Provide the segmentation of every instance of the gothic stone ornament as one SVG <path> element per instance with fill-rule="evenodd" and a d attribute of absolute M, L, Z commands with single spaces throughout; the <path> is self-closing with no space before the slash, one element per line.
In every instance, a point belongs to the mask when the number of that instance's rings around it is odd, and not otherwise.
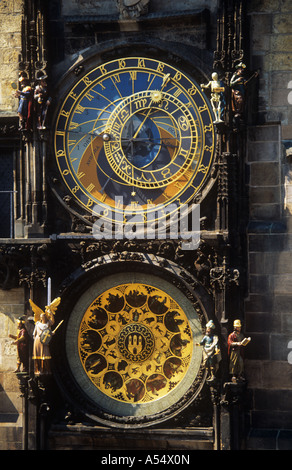
<path fill-rule="evenodd" d="M 140 417 L 149 416 L 167 409 L 178 401 L 191 386 L 200 370 L 202 358 L 202 350 L 193 346 L 202 338 L 202 331 L 196 310 L 192 304 L 176 287 L 157 277 L 139 273 L 121 273 L 101 280 L 90 288 L 79 300 L 73 310 L 67 327 L 66 344 L 67 356 L 71 370 L 78 384 L 88 397 L 104 410 L 119 416 Z"/>
<path fill-rule="evenodd" d="M 172 204 L 185 204 L 191 201 L 206 181 L 213 163 L 215 135 L 212 112 L 207 100 L 197 84 L 181 71 L 168 64 L 152 59 L 140 57 L 125 57 L 101 65 L 88 72 L 76 83 L 63 100 L 57 116 L 54 137 L 55 157 L 59 171 L 70 195 L 82 208 L 111 222 L 113 218 L 120 221 L 122 217 L 141 216 L 140 223 L 145 224 L 145 211 L 154 217 Z"/>
<path fill-rule="evenodd" d="M 117 5 L 120 12 L 120 19 L 132 19 L 139 18 L 140 16 L 148 13 L 149 0 L 117 0 Z"/>

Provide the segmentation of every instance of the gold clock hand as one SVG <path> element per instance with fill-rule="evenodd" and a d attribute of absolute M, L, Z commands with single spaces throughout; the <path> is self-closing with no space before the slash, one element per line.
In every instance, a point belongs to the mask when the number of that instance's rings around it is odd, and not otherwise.
<path fill-rule="evenodd" d="M 149 110 L 141 123 L 134 135 L 132 139 L 136 139 L 136 138 L 139 133 L 145 122 L 149 116 L 152 110 L 152 108 L 149 108 Z M 150 106 L 152 102 L 151 100 L 150 104 Z"/>
<path fill-rule="evenodd" d="M 92 132 L 86 132 L 70 130 L 66 130 L 67 133 L 77 134 L 90 135 L 94 137 L 101 138 L 103 138 L 104 141 L 108 141 L 110 138 L 109 134 L 103 131 L 101 133 L 97 134 L 96 134 Z"/>

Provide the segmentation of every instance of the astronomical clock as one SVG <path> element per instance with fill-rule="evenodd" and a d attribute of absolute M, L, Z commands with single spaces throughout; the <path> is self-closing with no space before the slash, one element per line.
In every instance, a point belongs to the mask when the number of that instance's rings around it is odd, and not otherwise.
<path fill-rule="evenodd" d="M 148 205 L 148 215 L 152 214 L 149 205 L 154 205 L 156 212 L 174 203 L 184 204 L 190 202 L 205 182 L 212 164 L 214 151 L 214 131 L 212 114 L 201 89 L 194 81 L 180 70 L 166 63 L 144 57 L 124 57 L 103 64 L 87 72 L 69 91 L 63 100 L 57 116 L 54 134 L 54 151 L 58 169 L 69 192 L 82 208 L 98 215 L 102 213 L 105 218 L 109 218 L 120 212 L 126 217 L 128 208 L 138 207 L 145 220 L 145 209 Z"/>
<path fill-rule="evenodd" d="M 62 307 L 66 320 L 64 334 L 55 346 L 55 369 L 68 400 L 93 419 L 111 426 L 147 426 L 167 420 L 186 409 L 199 396 L 206 379 L 202 348 L 199 344 L 203 337 L 206 324 L 213 314 L 214 307 L 202 285 L 176 261 L 150 250 L 154 243 L 167 244 L 167 238 L 160 240 L 121 239 L 119 231 L 109 240 L 100 240 L 100 246 L 107 246 L 110 241 L 110 249 L 103 248 L 101 255 L 85 263 L 72 274 L 62 293 Z M 52 156 L 58 181 L 54 188 L 60 199 L 71 199 L 67 209 L 84 220 L 111 224 L 125 224 L 134 216 L 137 227 L 159 222 L 161 214 L 193 203 L 207 185 L 214 162 L 215 139 L 214 118 L 208 100 L 192 74 L 172 63 L 167 63 L 152 56 L 123 56 L 82 68 L 73 79 L 71 73 L 67 90 L 63 85 L 63 94 L 55 117 L 52 135 Z M 127 242 L 132 246 L 131 250 L 123 250 Z"/>

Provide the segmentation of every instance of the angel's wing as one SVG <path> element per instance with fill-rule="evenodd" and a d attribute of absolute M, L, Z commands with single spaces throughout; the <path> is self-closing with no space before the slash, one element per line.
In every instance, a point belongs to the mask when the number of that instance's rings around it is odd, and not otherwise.
<path fill-rule="evenodd" d="M 29 302 L 34 313 L 34 321 L 35 323 L 40 320 L 40 316 L 43 312 L 44 313 L 42 309 L 35 304 L 30 298 L 29 301 Z"/>
<path fill-rule="evenodd" d="M 54 320 L 54 316 L 58 306 L 60 305 L 61 299 L 62 298 L 58 297 L 52 301 L 49 306 L 46 306 L 45 311 L 47 315 L 49 315 L 50 318 L 53 322 Z"/>

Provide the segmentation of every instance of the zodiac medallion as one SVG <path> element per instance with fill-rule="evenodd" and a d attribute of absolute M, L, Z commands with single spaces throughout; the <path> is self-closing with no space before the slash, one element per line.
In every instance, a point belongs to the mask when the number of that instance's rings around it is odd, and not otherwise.
<path fill-rule="evenodd" d="M 193 337 L 188 318 L 182 308 L 169 294 L 158 288 L 147 284 L 137 283 L 124 283 L 104 291 L 92 302 L 83 315 L 78 332 L 78 348 L 80 361 L 87 376 L 98 390 L 112 399 L 126 403 L 147 403 L 152 402 L 164 396 L 177 387 L 184 377 L 190 365 L 193 351 Z"/>
<path fill-rule="evenodd" d="M 139 323 L 132 323 L 127 325 L 120 331 L 117 343 L 118 348 L 121 353 L 124 357 L 132 362 L 141 362 L 146 360 L 153 352 L 154 346 L 155 344 L 153 335 L 150 329 L 144 325 Z"/>

